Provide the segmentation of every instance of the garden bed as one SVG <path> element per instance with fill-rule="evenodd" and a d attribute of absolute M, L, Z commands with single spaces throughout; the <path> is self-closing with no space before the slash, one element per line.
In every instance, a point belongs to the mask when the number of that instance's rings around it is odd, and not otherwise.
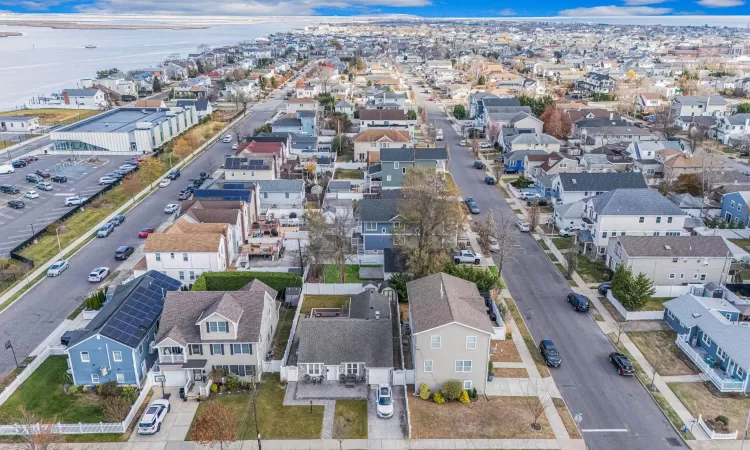
<path fill-rule="evenodd" d="M 514 341 L 510 340 L 504 340 L 500 341 L 491 341 L 490 359 L 494 362 L 522 362 L 520 355 Z"/>
<path fill-rule="evenodd" d="M 290 336 L 291 331 L 296 310 L 292 308 L 287 308 L 281 307 L 279 310 L 279 317 L 276 331 L 272 343 L 272 350 L 274 355 L 274 359 L 282 359 Z"/>
<path fill-rule="evenodd" d="M 524 368 L 493 368 L 493 373 L 494 377 L 503 378 L 529 378 L 528 371 Z"/>

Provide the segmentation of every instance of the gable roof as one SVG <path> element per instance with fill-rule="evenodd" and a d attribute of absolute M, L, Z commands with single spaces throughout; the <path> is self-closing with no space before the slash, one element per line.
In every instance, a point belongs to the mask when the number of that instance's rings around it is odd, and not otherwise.
<path fill-rule="evenodd" d="M 360 109 L 359 116 L 360 121 L 373 120 L 394 120 L 405 121 L 407 120 L 407 116 L 406 112 L 400 109 Z"/>
<path fill-rule="evenodd" d="M 486 310 L 484 300 L 479 293 L 476 284 L 441 272 L 406 283 L 409 300 L 410 319 L 414 335 L 422 332 L 455 322 L 491 334 L 493 330 L 492 324 Z"/>
<path fill-rule="evenodd" d="M 79 97 L 92 97 L 96 95 L 99 91 L 98 89 L 66 89 L 62 92 L 65 94 L 66 92 L 68 96 Z"/>
<path fill-rule="evenodd" d="M 369 130 L 369 129 L 355 135 L 352 139 L 353 142 L 376 142 L 384 137 L 394 142 L 410 142 L 409 132 L 389 129 L 377 130 Z"/>
<path fill-rule="evenodd" d="M 304 182 L 301 180 L 296 180 L 279 179 L 275 180 L 260 180 L 256 181 L 259 187 L 261 192 L 280 192 L 299 193 L 303 191 L 304 187 Z"/>
<path fill-rule="evenodd" d="M 328 365 L 336 365 L 346 362 L 354 363 L 363 362 L 369 367 L 393 367 L 392 334 L 391 320 L 385 319 L 375 320 L 336 318 L 303 318 L 300 322 L 297 333 L 299 337 L 298 363 L 322 363 Z"/>
<path fill-rule="evenodd" d="M 388 320 L 390 317 L 390 303 L 388 297 L 378 292 L 368 289 L 350 298 L 349 313 L 349 318 L 376 320 L 375 312 L 379 313 L 378 318 Z"/>
<path fill-rule="evenodd" d="M 223 234 L 217 233 L 203 233 L 198 232 L 194 233 L 151 233 L 147 238 L 144 247 L 144 252 L 148 253 L 159 252 L 201 252 L 205 253 L 218 252 L 221 244 Z M 191 225 L 200 225 L 198 224 L 188 224 Z"/>
<path fill-rule="evenodd" d="M 357 209 L 360 221 L 367 222 L 386 222 L 398 215 L 398 203 L 399 199 L 393 198 L 370 199 L 366 198 L 360 201 Z"/>
<path fill-rule="evenodd" d="M 602 191 L 604 192 L 620 188 L 646 188 L 647 186 L 643 174 L 636 172 L 619 172 L 615 173 L 561 173 L 556 175 L 559 179 L 564 190 L 568 192 L 593 192 Z"/>
<path fill-rule="evenodd" d="M 621 236 L 617 238 L 629 257 L 719 257 L 723 258 L 728 256 L 729 248 L 726 244 L 724 238 L 720 236 Z"/>
<path fill-rule="evenodd" d="M 420 160 L 447 160 L 448 157 L 447 148 L 380 148 L 380 162 L 404 161 L 404 162 Z"/>
<path fill-rule="evenodd" d="M 592 203 L 595 211 L 600 215 L 656 215 L 679 216 L 687 215 L 685 212 L 655 190 L 646 188 L 638 189 L 621 188 L 612 190 L 595 196 L 589 199 Z"/>

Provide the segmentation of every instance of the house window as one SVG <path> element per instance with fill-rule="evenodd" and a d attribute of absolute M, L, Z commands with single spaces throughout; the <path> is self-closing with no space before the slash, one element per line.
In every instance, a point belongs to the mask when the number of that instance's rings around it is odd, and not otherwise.
<path fill-rule="evenodd" d="M 673 217 L 668 217 L 667 219 L 667 223 L 671 224 L 673 220 Z"/>
<path fill-rule="evenodd" d="M 704 274 L 700 274 L 700 279 L 701 281 L 705 281 L 707 277 L 707 274 L 703 273 Z"/>
<path fill-rule="evenodd" d="M 196 276 L 195 278 L 195 272 L 193 271 L 189 271 L 189 279 L 192 280 L 190 281 L 195 280 Z"/>
<path fill-rule="evenodd" d="M 174 253 L 170 253 L 170 257 L 173 261 L 175 259 L 175 255 Z"/>
<path fill-rule="evenodd" d="M 211 333 L 224 332 L 222 333 L 228 332 L 228 322 L 223 321 L 219 322 L 220 321 L 215 321 L 211 322 L 207 322 L 207 329 L 209 333 Z"/>
<path fill-rule="evenodd" d="M 740 203 L 739 205 L 738 203 L 737 207 L 737 211 L 741 211 L 742 208 Z"/>
<path fill-rule="evenodd" d="M 683 273 L 680 274 L 680 278 L 682 281 L 685 277 L 685 274 Z"/>
<path fill-rule="evenodd" d="M 678 258 L 673 258 L 672 261 L 673 263 L 677 263 L 678 262 Z"/>
<path fill-rule="evenodd" d="M 321 375 L 322 371 L 322 364 L 315 363 L 317 364 L 308 364 L 307 367 L 307 372 L 308 374 L 313 376 L 317 376 Z"/>
<path fill-rule="evenodd" d="M 89 352 L 81 352 L 80 355 L 81 361 L 84 362 L 90 362 L 90 357 Z"/>
<path fill-rule="evenodd" d="M 429 373 L 431 373 L 433 370 L 433 361 L 431 360 L 425 360 L 424 363 L 424 372 Z"/>
<path fill-rule="evenodd" d="M 224 348 L 223 344 L 210 344 L 211 352 L 212 355 L 223 355 L 224 353 Z"/>
<path fill-rule="evenodd" d="M 161 258 L 160 253 L 156 253 L 155 256 L 156 261 L 161 261 Z"/>
<path fill-rule="evenodd" d="M 125 375 L 122 373 L 117 373 L 116 376 L 117 383 L 123 384 L 124 382 L 125 384 Z"/>
<path fill-rule="evenodd" d="M 384 226 L 382 229 L 381 227 L 381 232 L 382 234 L 386 234 L 387 232 L 387 230 Z"/>
<path fill-rule="evenodd" d="M 402 174 L 406 174 L 406 172 L 407 168 L 402 168 Z"/>
<path fill-rule="evenodd" d="M 477 348 L 477 337 L 475 336 L 467 336 L 466 339 L 466 349 L 472 349 L 472 350 Z"/>
<path fill-rule="evenodd" d="M 702 340 L 706 345 L 710 346 L 712 343 L 712 341 L 710 337 L 704 332 L 702 335 Z"/>
<path fill-rule="evenodd" d="M 670 273 L 669 275 L 669 279 L 675 279 L 676 275 L 675 273 Z"/>
<path fill-rule="evenodd" d="M 366 231 L 376 231 L 377 229 L 377 223 L 373 222 L 366 222 L 365 227 Z"/>
<path fill-rule="evenodd" d="M 743 369 L 739 367 L 737 367 L 737 369 L 736 373 L 737 377 L 741 379 L 744 377 L 745 373 Z"/>
<path fill-rule="evenodd" d="M 602 232 L 602 238 L 607 238 L 607 232 L 605 231 L 606 232 Z"/>
<path fill-rule="evenodd" d="M 441 347 L 441 336 L 431 336 L 430 339 L 430 348 L 433 349 L 440 349 Z"/>
<path fill-rule="evenodd" d="M 386 177 L 386 181 L 390 182 L 391 180 L 391 175 L 387 175 Z"/>
<path fill-rule="evenodd" d="M 120 351 L 113 351 L 112 357 L 113 355 L 113 361 L 117 362 L 121 362 L 122 360 L 122 352 Z"/>
<path fill-rule="evenodd" d="M 639 223 L 644 223 L 645 218 L 642 216 L 640 217 L 639 218 Z"/>
<path fill-rule="evenodd" d="M 232 344 L 232 354 L 252 354 L 251 345 L 248 343 L 244 343 L 240 344 Z"/>
<path fill-rule="evenodd" d="M 190 344 L 189 347 L 189 351 L 191 355 L 202 355 L 203 353 L 202 348 L 202 344 Z"/>
<path fill-rule="evenodd" d="M 670 309 L 666 309 L 666 313 L 667 315 L 670 319 L 674 319 L 674 317 Z"/>
<path fill-rule="evenodd" d="M 183 261 L 188 261 L 188 253 L 183 253 Z"/>
<path fill-rule="evenodd" d="M 393 167 L 394 169 L 398 169 L 400 168 L 399 166 L 399 162 L 394 162 L 393 165 L 394 163 Z"/>
<path fill-rule="evenodd" d="M 91 381 L 93 384 L 97 384 L 99 383 L 100 379 L 98 374 L 92 374 L 91 377 Z"/>
<path fill-rule="evenodd" d="M 656 217 L 656 222 L 657 224 L 661 223 L 661 217 Z"/>
<path fill-rule="evenodd" d="M 178 272 L 179 276 L 179 280 L 185 280 L 185 275 L 184 271 L 180 271 Z"/>
<path fill-rule="evenodd" d="M 359 369 L 359 364 L 357 363 L 346 363 L 345 366 L 345 373 L 348 375 L 352 374 L 354 375 L 358 375 Z"/>
<path fill-rule="evenodd" d="M 718 347 L 717 350 L 717 355 L 721 360 L 725 360 L 725 359 L 727 355 L 723 350 L 722 348 Z"/>
<path fill-rule="evenodd" d="M 472 389 L 472 381 L 470 380 L 466 380 L 463 382 L 463 386 L 464 390 L 468 390 L 467 391 Z"/>
<path fill-rule="evenodd" d="M 455 371 L 458 372 L 471 372 L 472 366 L 472 361 L 470 360 L 456 360 L 455 363 Z"/>

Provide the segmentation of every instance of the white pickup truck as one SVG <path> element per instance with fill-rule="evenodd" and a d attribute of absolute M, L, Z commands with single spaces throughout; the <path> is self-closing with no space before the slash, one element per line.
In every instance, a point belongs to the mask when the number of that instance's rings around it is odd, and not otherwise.
<path fill-rule="evenodd" d="M 453 262 L 457 264 L 462 263 L 472 263 L 476 265 L 480 264 L 482 258 L 481 254 L 475 253 L 469 250 L 456 250 L 453 254 Z"/>

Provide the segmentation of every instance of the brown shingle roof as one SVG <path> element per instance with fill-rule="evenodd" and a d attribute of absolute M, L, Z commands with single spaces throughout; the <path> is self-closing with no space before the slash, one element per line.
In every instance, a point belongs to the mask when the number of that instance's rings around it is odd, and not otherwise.
<path fill-rule="evenodd" d="M 387 129 L 385 130 L 366 130 L 354 136 L 353 142 L 375 142 L 385 137 L 395 142 L 410 142 L 410 138 L 408 132 Z"/>
<path fill-rule="evenodd" d="M 214 233 L 188 234 L 176 233 L 172 234 L 158 233 L 151 233 L 145 241 L 144 252 L 148 253 L 155 252 L 218 252 L 219 248 L 221 244 L 222 234 Z"/>
<path fill-rule="evenodd" d="M 407 115 L 403 110 L 397 109 L 361 109 L 359 115 L 361 120 L 400 120 L 404 121 L 407 120 Z"/>

